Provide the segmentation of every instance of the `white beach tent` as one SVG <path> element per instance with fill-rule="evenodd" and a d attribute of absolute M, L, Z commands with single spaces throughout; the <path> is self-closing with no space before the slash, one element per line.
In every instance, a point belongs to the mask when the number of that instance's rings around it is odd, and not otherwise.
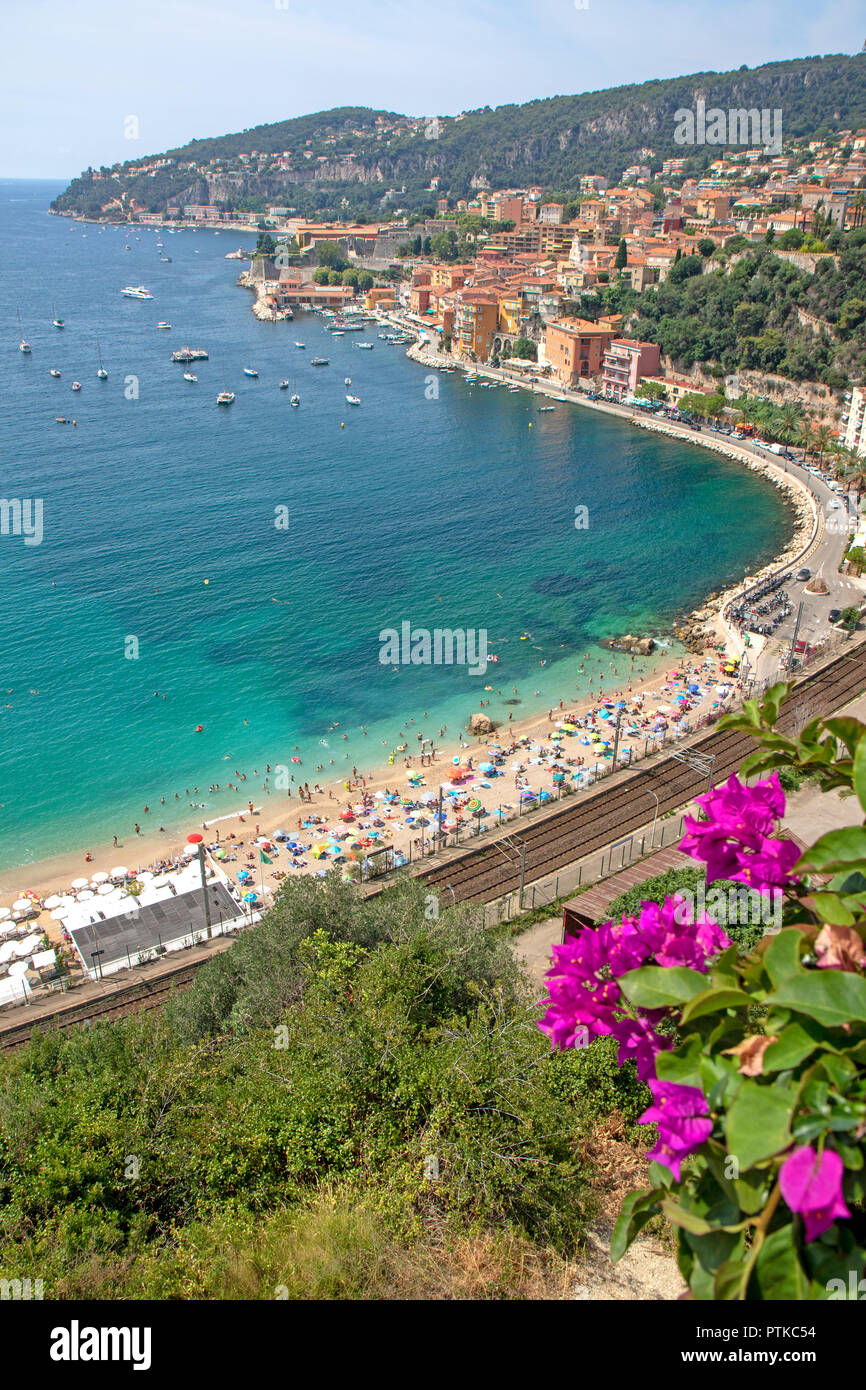
<path fill-rule="evenodd" d="M 11 975 L 0 980 L 0 1006 L 11 1003 L 22 1003 L 32 991 L 24 976 Z"/>

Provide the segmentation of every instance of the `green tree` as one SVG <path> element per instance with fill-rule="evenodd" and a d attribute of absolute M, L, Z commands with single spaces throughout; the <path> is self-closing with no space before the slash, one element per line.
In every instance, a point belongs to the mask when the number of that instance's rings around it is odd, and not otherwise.
<path fill-rule="evenodd" d="M 318 265 L 334 271 L 342 271 L 348 264 L 344 257 L 339 242 L 332 240 L 325 240 L 317 243 L 316 252 Z"/>
<path fill-rule="evenodd" d="M 627 245 L 625 238 L 621 237 L 619 242 L 614 264 L 615 269 L 621 270 L 626 266 L 628 254 Z"/>

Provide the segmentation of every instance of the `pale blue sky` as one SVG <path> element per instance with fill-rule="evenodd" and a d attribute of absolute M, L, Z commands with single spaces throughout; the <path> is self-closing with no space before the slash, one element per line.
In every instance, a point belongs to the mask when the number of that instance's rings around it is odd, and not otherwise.
<path fill-rule="evenodd" d="M 0 177 L 72 177 L 82 169 L 164 150 L 197 136 L 211 136 L 338 105 L 370 105 L 418 115 L 451 114 L 471 106 L 497 105 L 710 69 L 718 70 L 819 53 L 857 52 L 866 36 L 863 0 L 727 0 L 723 6 L 684 0 L 588 0 L 588 9 L 578 9 L 575 0 L 444 0 L 364 0 L 151 0 L 3 0 L 0 82 Z M 124 139 L 124 120 L 138 116 L 140 140 Z"/>

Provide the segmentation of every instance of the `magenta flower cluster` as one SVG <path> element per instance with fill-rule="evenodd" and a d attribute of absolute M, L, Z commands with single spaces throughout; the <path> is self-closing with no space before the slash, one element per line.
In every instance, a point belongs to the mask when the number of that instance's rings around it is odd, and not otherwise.
<path fill-rule="evenodd" d="M 768 779 L 747 787 L 735 774 L 724 785 L 696 798 L 708 819 L 701 822 L 686 816 L 687 833 L 679 847 L 682 852 L 706 863 L 708 884 L 721 878 L 741 882 L 758 891 L 784 887 L 793 880 L 792 869 L 801 854 L 794 842 L 774 837 L 777 821 L 785 812 L 785 796 L 776 772 Z"/>
<path fill-rule="evenodd" d="M 553 949 L 554 963 L 548 974 L 548 1010 L 539 1025 L 557 1048 L 574 1047 L 585 1036 L 613 1035 L 619 1040 L 619 1064 L 634 1057 L 642 1080 L 655 1075 L 655 1056 L 671 1042 L 659 1036 L 652 1025 L 669 1011 L 644 1011 L 638 1020 L 626 1015 L 618 978 L 652 961 L 662 966 L 687 966 L 704 973 L 711 957 L 730 944 L 725 932 L 705 914 L 693 922 L 690 905 L 678 895 L 667 898 L 663 906 L 652 903 L 642 903 L 639 916 L 581 931 L 579 936 Z"/>

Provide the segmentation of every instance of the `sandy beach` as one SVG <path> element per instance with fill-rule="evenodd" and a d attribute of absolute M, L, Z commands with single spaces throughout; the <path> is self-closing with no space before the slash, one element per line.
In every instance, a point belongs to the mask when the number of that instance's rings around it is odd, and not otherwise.
<path fill-rule="evenodd" d="M 468 803 L 485 808 L 481 823 L 488 828 L 517 815 L 522 794 L 553 798 L 563 780 L 587 786 L 598 763 L 610 758 L 616 701 L 624 702 L 619 764 L 625 763 L 653 732 L 679 733 L 681 717 L 690 723 L 732 704 L 738 693 L 735 677 L 722 674 L 726 659 L 709 650 L 702 656 L 671 655 L 647 677 L 643 660 L 621 652 L 604 654 L 621 674 L 619 687 L 577 702 L 565 692 L 548 711 L 502 724 L 492 734 L 472 736 L 464 730 L 440 732 L 422 719 L 406 721 L 395 736 L 393 759 L 347 781 L 299 766 L 296 787 L 309 779 L 310 800 L 263 783 L 260 768 L 256 783 L 247 778 L 210 819 L 201 820 L 192 812 L 187 826 L 158 831 L 157 807 L 142 816 L 141 835 L 126 835 L 116 844 L 93 844 L 86 855 L 78 851 L 0 873 L 0 907 L 8 907 L 27 889 L 42 898 L 68 890 L 73 880 L 125 864 L 132 872 L 163 864 L 182 854 L 189 831 L 201 831 L 208 846 L 228 853 L 220 866 L 233 881 L 243 869 L 271 895 L 285 876 L 324 871 L 333 861 L 333 854 L 315 857 L 314 847 L 343 835 L 346 847 L 358 836 L 369 837 L 368 850 L 387 844 L 408 857 L 410 843 L 435 832 L 435 805 L 427 805 L 424 826 L 405 824 L 414 811 L 402 800 L 438 799 L 440 786 L 446 787 L 447 827 L 459 820 L 468 837 L 476 822 Z M 294 854 L 282 845 L 265 851 L 272 864 L 261 865 L 259 839 L 270 839 L 279 830 L 307 848 Z M 62 941 L 62 926 L 43 911 L 38 923 L 55 945 Z M 583 721 L 571 732 L 552 737 L 564 721 Z M 497 776 L 481 772 L 479 765 L 490 766 L 495 759 Z M 451 780 L 459 763 L 464 771 L 458 784 Z"/>

